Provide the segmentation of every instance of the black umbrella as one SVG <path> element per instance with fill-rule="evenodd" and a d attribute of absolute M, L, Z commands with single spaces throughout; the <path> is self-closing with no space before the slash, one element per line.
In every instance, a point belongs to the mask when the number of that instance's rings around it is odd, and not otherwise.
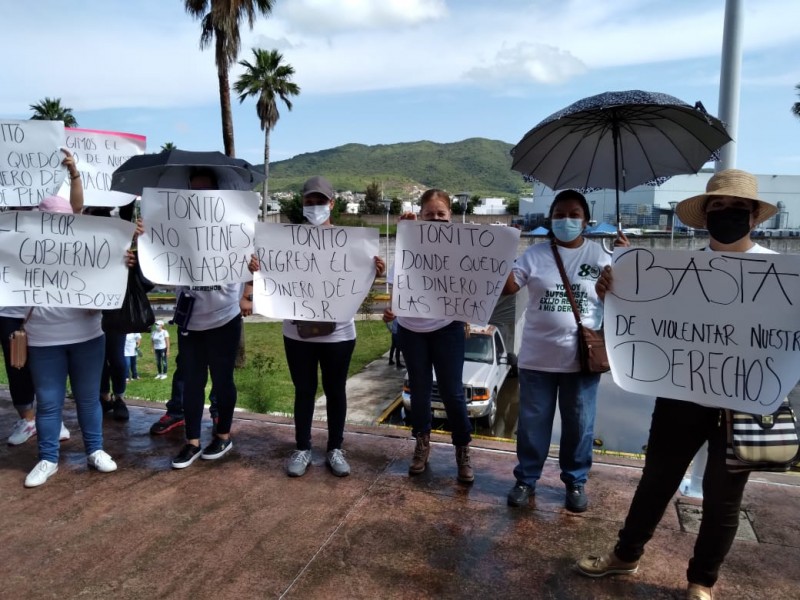
<path fill-rule="evenodd" d="M 256 171 L 252 164 L 245 160 L 229 157 L 219 151 L 186 151 L 177 149 L 158 153 L 133 156 L 117 168 L 112 175 L 111 190 L 141 195 L 143 188 L 149 187 L 174 188 L 187 188 L 192 168 L 199 167 L 211 168 L 217 176 L 219 189 L 252 190 L 254 186 L 265 179 L 264 173 Z"/>
<path fill-rule="evenodd" d="M 512 169 L 537 179 L 552 189 L 573 188 L 603 188 L 616 190 L 617 223 L 620 219 L 619 190 L 626 191 L 641 184 L 680 174 L 697 173 L 730 138 L 721 121 L 707 113 L 699 102 L 693 107 L 670 95 L 633 90 L 617 92 L 607 92 L 580 100 L 546 118 L 527 133 L 511 151 L 513 159 Z"/>

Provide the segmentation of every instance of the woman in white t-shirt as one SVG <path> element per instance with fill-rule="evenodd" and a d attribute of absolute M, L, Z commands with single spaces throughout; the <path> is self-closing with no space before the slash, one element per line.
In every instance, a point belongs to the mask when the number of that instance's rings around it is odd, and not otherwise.
<path fill-rule="evenodd" d="M 126 335 L 124 349 L 124 355 L 126 359 L 126 380 L 138 380 L 139 378 L 137 366 L 137 359 L 142 337 L 140 333 L 128 333 Z"/>
<path fill-rule="evenodd" d="M 451 430 L 451 440 L 456 449 L 457 481 L 469 484 L 475 481 L 470 456 L 472 425 L 468 415 L 462 381 L 465 345 L 465 323 L 457 320 L 410 317 L 396 317 L 389 307 L 384 312 L 384 323 L 398 319 L 398 343 L 405 360 L 410 385 L 412 433 L 416 439 L 415 451 L 408 471 L 411 476 L 423 473 L 427 467 L 430 451 L 430 434 L 432 427 L 431 399 L 434 369 L 439 394 L 442 400 Z M 451 199 L 445 191 L 430 188 L 420 198 L 420 219 L 426 221 L 450 222 L 451 217 Z M 415 215 L 409 213 L 400 218 L 416 219 Z"/>
<path fill-rule="evenodd" d="M 566 509 L 575 512 L 584 512 L 588 504 L 584 489 L 592 463 L 594 418 L 600 374 L 582 374 L 579 366 L 577 325 L 553 252 L 554 247 L 559 253 L 585 327 L 596 329 L 602 325 L 603 308 L 595 290 L 595 284 L 604 266 L 609 265 L 611 257 L 600 244 L 582 237 L 590 215 L 586 197 L 574 190 L 565 190 L 556 195 L 549 211 L 550 240 L 530 247 L 517 259 L 504 289 L 503 294 L 515 293 L 525 286 L 529 297 L 518 360 L 520 392 L 517 443 L 518 464 L 514 470 L 516 481 L 507 498 L 509 506 L 526 506 L 541 475 L 549 450 L 556 404 L 561 415 L 561 434 L 559 454 L 562 481 L 566 487 Z M 620 233 L 619 245 L 627 245 L 627 239 Z"/>
<path fill-rule="evenodd" d="M 38 436 L 39 461 L 26 478 L 25 487 L 35 487 L 43 484 L 58 470 L 59 438 L 62 427 L 62 415 L 68 377 L 76 406 L 78 420 L 83 438 L 88 465 L 103 473 L 117 470 L 116 462 L 103 450 L 102 409 L 98 401 L 101 375 L 105 353 L 105 340 L 101 325 L 101 311 L 90 309 L 34 307 L 26 324 L 28 343 L 28 359 L 37 400 L 36 421 Z M 40 205 L 41 211 L 65 213 L 79 212 L 82 205 L 75 207 L 74 194 L 71 194 L 72 205 L 61 197 L 53 196 L 44 199 Z M 129 266 L 134 259 L 129 251 L 127 261 Z M 71 176 L 74 185 L 80 178 Z"/>
<path fill-rule="evenodd" d="M 161 319 L 155 322 L 155 328 L 151 334 L 151 340 L 154 352 L 157 371 L 156 379 L 167 379 L 168 360 L 170 344 L 169 333 L 164 327 L 164 323 Z"/>

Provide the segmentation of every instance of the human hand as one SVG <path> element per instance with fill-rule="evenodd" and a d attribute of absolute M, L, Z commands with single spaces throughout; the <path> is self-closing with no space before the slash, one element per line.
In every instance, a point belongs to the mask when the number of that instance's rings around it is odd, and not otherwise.
<path fill-rule="evenodd" d="M 143 221 L 141 218 L 137 218 L 136 223 L 136 230 L 135 228 L 133 239 L 136 240 L 139 236 L 143 234 L 145 230 L 144 231 Z"/>
<path fill-rule="evenodd" d="M 126 250 L 125 261 L 128 268 L 136 267 L 137 262 L 137 258 L 135 254 L 130 250 Z"/>
<path fill-rule="evenodd" d="M 375 256 L 374 261 L 376 269 L 376 276 L 382 276 L 386 274 L 386 264 L 384 260 L 379 256 Z"/>
<path fill-rule="evenodd" d="M 417 216 L 415 213 L 411 212 L 407 212 L 400 215 L 399 219 L 402 220 L 417 220 Z"/>
<path fill-rule="evenodd" d="M 253 301 L 248 299 L 249 298 L 244 296 L 240 298 L 239 304 L 241 315 L 244 317 L 253 315 Z"/>
<path fill-rule="evenodd" d="M 391 309 L 387 307 L 387 308 L 384 309 L 383 314 L 383 320 L 386 324 L 392 321 L 396 318 L 394 314 Z"/>
<path fill-rule="evenodd" d="M 250 260 L 248 264 L 248 268 L 251 273 L 256 273 L 260 267 L 258 258 L 256 254 L 251 254 Z"/>
<path fill-rule="evenodd" d="M 630 247 L 630 241 L 621 229 L 618 229 L 617 236 L 614 241 L 613 246 L 616 247 Z"/>
<path fill-rule="evenodd" d="M 71 182 L 76 180 L 80 178 L 80 173 L 76 165 L 75 160 L 72 154 L 65 148 L 61 148 L 61 151 L 65 154 L 65 158 L 63 159 L 61 164 L 67 168 Z"/>
<path fill-rule="evenodd" d="M 603 301 L 607 292 L 610 291 L 612 283 L 612 268 L 609 266 L 605 266 L 602 271 L 600 276 L 597 281 L 595 287 L 598 298 Z"/>

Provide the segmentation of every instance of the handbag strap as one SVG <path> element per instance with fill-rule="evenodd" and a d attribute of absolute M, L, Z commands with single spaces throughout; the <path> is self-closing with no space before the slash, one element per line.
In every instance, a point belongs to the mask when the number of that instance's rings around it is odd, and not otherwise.
<path fill-rule="evenodd" d="M 559 271 L 561 276 L 565 291 L 570 302 L 573 313 L 577 326 L 580 328 L 582 325 L 581 319 L 573 293 L 571 289 L 571 285 L 568 279 L 559 253 L 554 239 L 551 243 L 551 248 Z"/>

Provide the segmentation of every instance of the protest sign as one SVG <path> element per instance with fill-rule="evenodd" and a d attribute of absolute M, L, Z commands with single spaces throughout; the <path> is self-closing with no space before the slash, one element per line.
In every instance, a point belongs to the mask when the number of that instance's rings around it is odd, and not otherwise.
<path fill-rule="evenodd" d="M 138 246 L 139 257 L 144 275 L 155 283 L 175 285 L 215 285 L 250 281 L 252 277 L 247 266 L 253 252 L 254 223 L 257 217 L 260 196 L 253 192 L 225 190 L 189 190 L 145 188 L 142 195 L 141 209 L 145 232 L 139 239 Z"/>
<path fill-rule="evenodd" d="M 352 319 L 371 288 L 375 275 L 374 256 L 378 255 L 378 230 L 370 228 L 348 227 L 316 227 L 307 225 L 256 223 L 256 252 L 259 262 L 259 269 L 254 278 L 254 312 L 273 318 L 334 322 L 344 322 Z"/>
<path fill-rule="evenodd" d="M 130 245 L 135 227 L 132 223 L 117 219 L 70 214 L 33 211 L 7 211 L 0 214 L 0 306 L 33 306 L 111 309 L 120 307 L 127 287 L 128 271 L 125 260 L 125 251 Z"/>
<path fill-rule="evenodd" d="M 516 228 L 487 225 L 459 224 L 405 220 L 398 223 L 392 299 L 392 311 L 399 316 L 452 319 L 477 324 L 487 324 L 513 265 L 516 254 L 520 232 Z"/>
<path fill-rule="evenodd" d="M 757 253 L 677 252 L 633 248 L 614 251 L 612 291 L 605 297 L 605 334 L 614 381 L 623 389 L 634 393 L 685 400 L 757 414 L 773 413 L 800 378 L 800 256 Z"/>
<path fill-rule="evenodd" d="M 146 136 L 126 133 L 71 128 L 67 128 L 65 146 L 72 153 L 81 176 L 84 192 L 84 206 L 123 206 L 135 200 L 135 195 L 110 190 L 112 173 L 130 157 L 144 153 L 146 146 Z M 65 183 L 58 195 L 68 197 L 69 191 L 68 182 Z"/>
<path fill-rule="evenodd" d="M 66 168 L 61 165 L 65 155 L 60 149 L 65 143 L 64 123 L 60 121 L 24 120 L 26 121 L 0 120 L 0 206 L 23 207 L 37 206 L 44 197 L 57 194 L 67 176 Z"/>

